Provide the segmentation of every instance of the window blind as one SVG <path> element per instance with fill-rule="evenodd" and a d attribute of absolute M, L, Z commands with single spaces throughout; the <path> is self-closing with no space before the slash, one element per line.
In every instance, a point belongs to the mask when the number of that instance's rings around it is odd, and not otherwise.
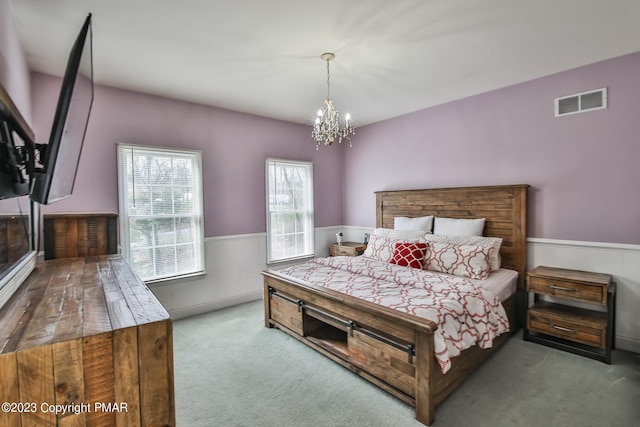
<path fill-rule="evenodd" d="M 122 252 L 140 277 L 146 281 L 157 280 L 204 272 L 203 200 L 201 156 L 200 151 L 171 149 L 119 144 L 118 148 L 119 194 Z"/>
<path fill-rule="evenodd" d="M 266 159 L 266 190 L 267 208 L 268 262 L 274 262 L 310 256 L 314 255 L 314 215 L 313 192 L 313 170 L 311 162 L 304 162 L 274 159 Z"/>

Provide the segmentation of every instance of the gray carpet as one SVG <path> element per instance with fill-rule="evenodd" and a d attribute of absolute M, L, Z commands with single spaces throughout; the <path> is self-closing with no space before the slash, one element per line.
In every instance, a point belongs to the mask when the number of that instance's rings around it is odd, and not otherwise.
<path fill-rule="evenodd" d="M 174 325 L 175 398 L 177 426 L 267 427 L 306 426 L 422 426 L 414 417 L 414 409 L 280 331 L 264 327 L 262 301 L 257 301 L 177 321 Z M 572 426 L 623 427 L 640 426 L 640 355 L 615 350 L 612 365 L 524 341 L 519 334 L 510 339 L 496 354 L 436 408 L 435 427 L 464 426 L 524 426 L 531 427 Z"/>

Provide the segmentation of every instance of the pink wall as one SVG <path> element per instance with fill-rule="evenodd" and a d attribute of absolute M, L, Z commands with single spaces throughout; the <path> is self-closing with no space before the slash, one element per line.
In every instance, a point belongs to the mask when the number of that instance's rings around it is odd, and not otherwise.
<path fill-rule="evenodd" d="M 619 243 L 640 244 L 640 107 L 640 52 L 427 109 L 364 127 L 359 130 L 353 149 L 346 151 L 345 170 L 344 215 L 345 225 L 375 226 L 375 191 L 381 190 L 503 184 L 530 184 L 528 237 Z M 558 118 L 554 118 L 554 98 L 603 87 L 608 87 L 609 109 Z"/>
<path fill-rule="evenodd" d="M 205 237 L 265 232 L 265 158 L 273 157 L 314 162 L 316 226 L 330 226 L 342 224 L 343 147 L 322 147 L 317 153 L 310 137 L 310 127 L 201 105 L 102 86 L 96 86 L 94 103 L 73 195 L 69 198 L 42 208 L 42 213 L 118 211 L 117 184 L 116 144 L 120 142 L 165 147 L 196 149 L 202 151 L 205 207 Z M 31 82 L 33 97 L 33 127 L 40 142 L 47 142 L 61 80 L 47 75 L 33 73 Z"/>
<path fill-rule="evenodd" d="M 316 152 L 309 137 L 309 127 L 102 86 L 97 86 L 96 97 L 74 195 L 69 199 L 43 208 L 43 212 L 82 211 L 117 211 L 116 143 L 121 142 L 200 149 L 203 153 L 205 196 L 205 232 L 207 236 L 231 235 L 264 231 L 264 159 L 269 156 L 314 161 L 316 226 L 347 225 L 371 227 L 375 225 L 375 190 L 523 183 L 530 184 L 529 237 L 640 244 L 640 200 L 638 196 L 640 145 L 640 122 L 637 104 L 640 94 L 640 52 L 434 107 L 358 129 L 353 148 L 334 147 Z M 32 80 L 33 127 L 41 142 L 48 135 L 60 79 L 33 73 Z M 553 114 L 553 98 L 607 86 L 610 108 L 556 119 Z"/>
<path fill-rule="evenodd" d="M 0 81 L 27 122 L 30 122 L 31 115 L 29 71 L 26 62 L 13 21 L 11 8 L 8 0 L 0 0 Z"/>

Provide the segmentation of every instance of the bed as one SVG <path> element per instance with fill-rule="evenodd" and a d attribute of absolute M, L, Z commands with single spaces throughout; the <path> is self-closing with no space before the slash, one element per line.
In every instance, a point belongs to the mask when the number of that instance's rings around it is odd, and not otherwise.
<path fill-rule="evenodd" d="M 415 314 L 416 310 L 381 304 L 378 298 L 359 297 L 357 290 L 349 294 L 308 278 L 304 269 L 321 269 L 326 275 L 349 283 L 374 279 L 386 284 L 387 277 L 375 273 L 367 279 L 355 278 L 373 263 L 362 257 L 358 260 L 337 257 L 333 259 L 317 260 L 296 270 L 264 271 L 264 293 L 265 327 L 278 328 L 405 402 L 415 407 L 417 420 L 427 425 L 433 424 L 435 407 L 510 337 L 510 333 L 497 333 L 489 340 L 462 350 L 443 361 L 440 338 L 446 331 L 446 325 L 440 328 L 436 322 Z M 501 238 L 499 265 L 501 269 L 514 271 L 515 291 L 498 302 L 506 317 L 510 331 L 515 333 L 520 323 L 519 314 L 523 299 L 526 267 L 526 209 L 528 185 L 508 185 L 376 192 L 376 229 L 393 229 L 395 217 L 416 218 L 431 215 L 448 218 L 467 219 L 484 218 L 484 236 Z M 409 274 L 400 271 L 411 267 L 388 266 L 385 271 L 402 276 Z"/>

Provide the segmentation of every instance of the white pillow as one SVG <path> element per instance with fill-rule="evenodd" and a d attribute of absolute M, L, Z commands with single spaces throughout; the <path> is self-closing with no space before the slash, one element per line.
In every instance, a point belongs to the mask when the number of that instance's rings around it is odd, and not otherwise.
<path fill-rule="evenodd" d="M 425 269 L 435 271 L 482 280 L 486 279 L 490 275 L 489 254 L 490 249 L 486 247 L 467 245 L 457 245 L 446 243 L 434 243 L 428 243 L 428 250 L 425 262 Z"/>
<path fill-rule="evenodd" d="M 363 257 L 368 258 L 374 259 L 386 262 L 389 262 L 393 255 L 395 248 L 395 243 L 397 240 L 373 234 L 370 238 L 366 249 L 363 254 Z"/>
<path fill-rule="evenodd" d="M 500 249 L 503 239 L 498 237 L 471 236 L 457 235 L 431 235 L 431 234 L 424 237 L 427 243 L 435 242 L 442 243 L 448 243 L 456 245 L 472 245 L 490 248 L 490 263 L 491 271 L 497 271 L 501 265 L 501 260 Z"/>
<path fill-rule="evenodd" d="M 413 218 L 405 217 L 394 217 L 394 229 L 399 230 L 420 230 L 430 232 L 432 231 L 434 215 L 418 217 Z"/>
<path fill-rule="evenodd" d="M 425 235 L 430 233 L 424 231 L 416 230 L 401 230 L 382 228 L 375 228 L 373 234 L 373 235 L 406 241 L 406 242 L 413 241 L 424 238 Z"/>
<path fill-rule="evenodd" d="M 461 219 L 451 218 L 435 217 L 434 224 L 433 234 L 440 235 L 457 235 L 478 236 L 482 236 L 485 220 L 485 218 L 475 219 Z"/>

